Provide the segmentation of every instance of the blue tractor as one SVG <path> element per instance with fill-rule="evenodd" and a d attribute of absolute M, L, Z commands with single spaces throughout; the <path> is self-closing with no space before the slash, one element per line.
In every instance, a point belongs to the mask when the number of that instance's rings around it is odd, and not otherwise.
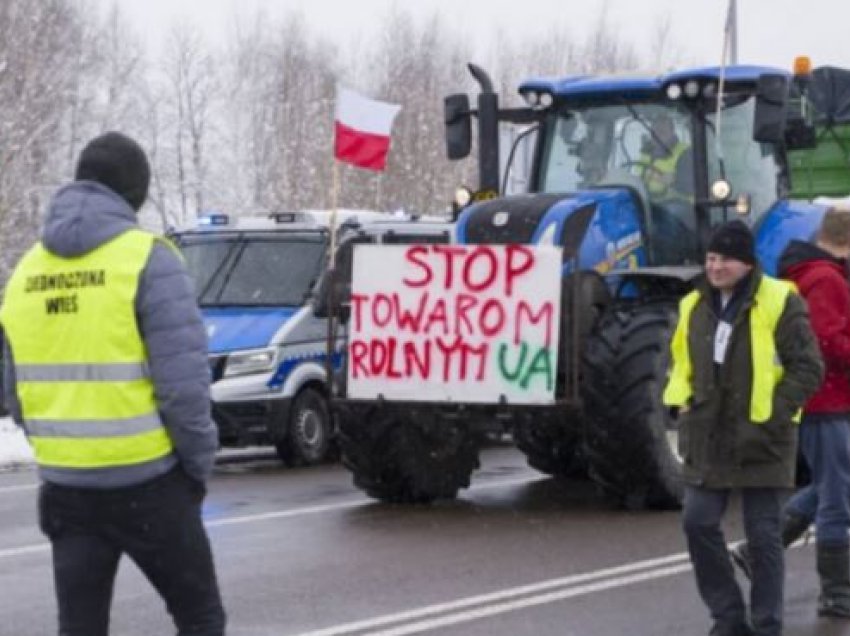
<path fill-rule="evenodd" d="M 668 365 L 668 343 L 675 324 L 678 303 L 698 274 L 711 228 L 731 218 L 744 218 L 755 230 L 760 261 L 767 272 L 775 275 L 779 253 L 792 238 L 810 238 L 820 222 L 825 207 L 789 199 L 788 151 L 812 145 L 815 136 L 805 109 L 806 77 L 758 65 L 690 69 L 652 77 L 576 77 L 526 80 L 518 89 L 528 106 L 503 110 L 485 71 L 469 65 L 481 88 L 475 109 L 464 94 L 449 96 L 445 104 L 448 158 L 461 159 L 470 153 L 473 119 L 477 119 L 480 185 L 472 201 L 457 204 L 456 241 L 468 244 L 548 244 L 563 247 L 563 276 L 557 407 L 544 409 L 519 408 L 509 417 L 515 438 L 531 465 L 556 477 L 587 473 L 605 492 L 630 508 L 669 507 L 679 504 L 682 490 L 677 428 L 661 401 Z M 521 124 L 533 146 L 526 192 L 505 196 L 500 174 L 499 123 Z"/>

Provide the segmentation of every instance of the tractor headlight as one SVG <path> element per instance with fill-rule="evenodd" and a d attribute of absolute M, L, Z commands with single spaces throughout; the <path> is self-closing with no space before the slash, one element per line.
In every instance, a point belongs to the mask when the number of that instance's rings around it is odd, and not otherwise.
<path fill-rule="evenodd" d="M 542 108 L 548 108 L 553 105 L 554 99 L 552 93 L 545 92 L 540 95 L 539 99 L 539 103 Z"/>
<path fill-rule="evenodd" d="M 728 181 L 721 179 L 719 179 L 712 184 L 710 190 L 712 198 L 718 201 L 725 201 L 730 197 L 732 189 Z"/>
<path fill-rule="evenodd" d="M 533 90 L 523 92 L 522 96 L 528 106 L 533 108 L 538 106 L 540 102 L 540 96 L 537 92 Z"/>
<path fill-rule="evenodd" d="M 700 87 L 699 83 L 695 80 L 688 80 L 684 86 L 684 92 L 687 97 L 691 99 L 695 98 L 699 95 Z"/>
<path fill-rule="evenodd" d="M 682 87 L 678 84 L 671 84 L 667 86 L 666 92 L 668 99 L 675 101 L 681 98 L 682 94 Z"/>
<path fill-rule="evenodd" d="M 468 187 L 464 186 L 460 186 L 455 190 L 454 197 L 454 203 L 457 208 L 462 208 L 468 205 L 471 201 L 473 196 L 471 191 Z"/>
<path fill-rule="evenodd" d="M 272 348 L 234 353 L 228 355 L 224 373 L 224 377 L 229 377 L 263 372 L 271 370 L 274 364 L 276 350 Z"/>

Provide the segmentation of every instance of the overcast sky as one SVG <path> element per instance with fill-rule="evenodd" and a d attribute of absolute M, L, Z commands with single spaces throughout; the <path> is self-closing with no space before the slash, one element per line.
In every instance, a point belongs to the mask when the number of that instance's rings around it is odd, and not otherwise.
<path fill-rule="evenodd" d="M 793 58 L 801 54 L 809 55 L 816 66 L 826 64 L 850 67 L 850 0 L 739 0 L 739 60 L 743 63 L 760 63 L 790 68 Z M 240 15 L 252 14 L 258 7 L 265 7 L 273 16 L 298 8 L 316 30 L 343 42 L 355 35 L 363 37 L 374 33 L 374 19 L 386 13 L 396 0 L 116 0 L 139 31 L 156 46 L 160 35 L 175 18 L 187 18 L 197 23 L 212 40 L 223 40 L 228 29 Z M 605 0 L 410 0 L 400 5 L 421 17 L 436 12 L 463 28 L 478 45 L 492 45 L 494 32 L 499 28 L 515 30 L 524 35 L 544 33 L 554 25 L 561 25 L 580 38 L 598 16 Z M 673 25 L 674 41 L 690 63 L 715 64 L 719 61 L 727 0 L 607 0 L 609 22 L 628 40 L 639 46 L 647 45 L 652 26 L 661 16 L 669 15 Z M 113 0 L 98 0 L 107 4 Z"/>

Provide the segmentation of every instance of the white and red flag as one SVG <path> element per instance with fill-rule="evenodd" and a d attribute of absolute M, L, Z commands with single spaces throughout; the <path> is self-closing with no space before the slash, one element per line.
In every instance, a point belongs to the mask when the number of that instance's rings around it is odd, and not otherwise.
<path fill-rule="evenodd" d="M 380 171 L 384 170 L 390 145 L 390 135 L 393 122 L 401 107 L 397 105 L 373 100 L 338 85 L 335 120 L 335 158 L 362 168 Z"/>

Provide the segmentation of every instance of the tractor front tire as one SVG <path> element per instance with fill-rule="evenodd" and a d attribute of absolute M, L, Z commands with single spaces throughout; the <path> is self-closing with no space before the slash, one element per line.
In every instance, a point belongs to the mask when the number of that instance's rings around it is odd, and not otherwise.
<path fill-rule="evenodd" d="M 648 508 L 669 509 L 680 506 L 683 493 L 682 468 L 675 423 L 661 400 L 668 376 L 669 344 L 676 322 L 676 308 L 669 303 L 658 302 L 639 306 L 610 308 L 602 317 L 588 341 L 583 354 L 582 391 L 587 422 L 585 440 L 591 478 L 608 494 L 630 509 Z"/>

